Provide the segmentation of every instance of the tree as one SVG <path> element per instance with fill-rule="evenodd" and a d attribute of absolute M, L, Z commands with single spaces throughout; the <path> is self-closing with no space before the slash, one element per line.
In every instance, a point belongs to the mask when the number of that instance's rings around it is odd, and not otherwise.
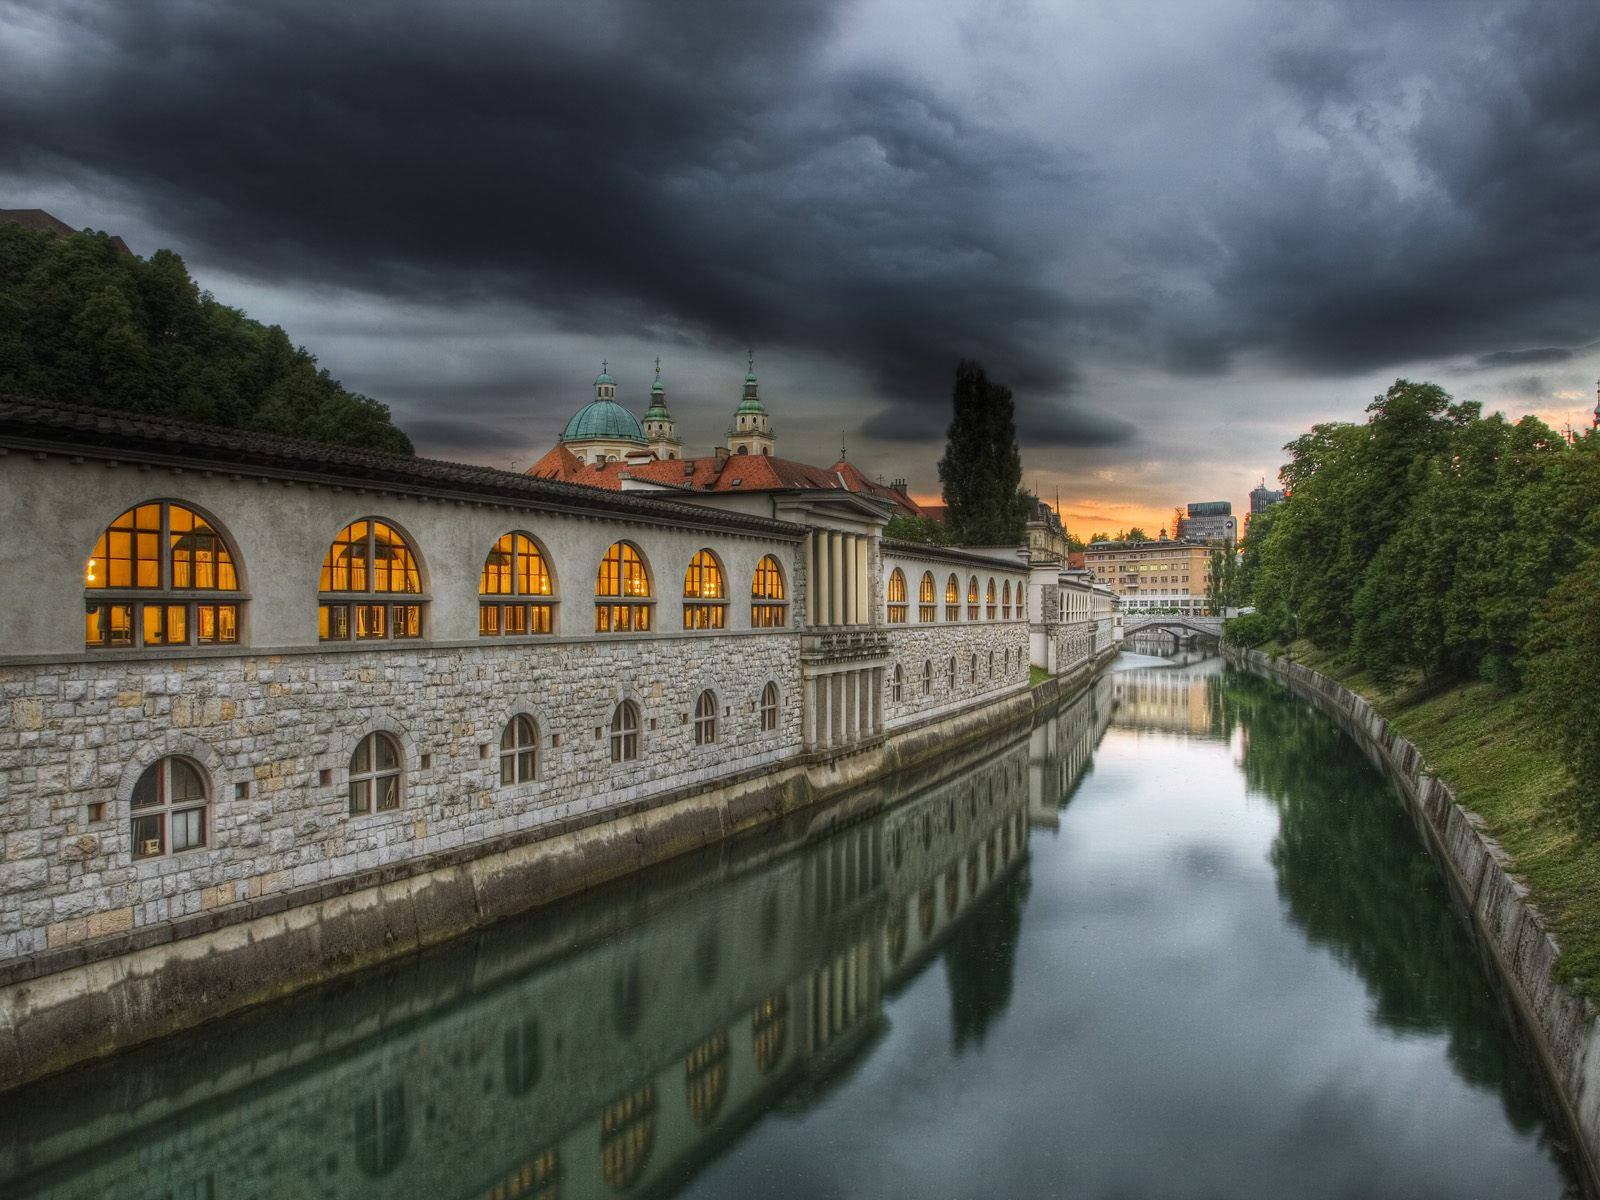
<path fill-rule="evenodd" d="M 1096 532 L 1091 534 L 1088 540 L 1088 544 L 1091 544 L 1111 541 L 1111 537 L 1106 531 Z"/>
<path fill-rule="evenodd" d="M 1172 515 L 1170 527 L 1170 535 L 1175 539 L 1179 537 L 1183 522 L 1185 518 L 1185 512 L 1183 508 L 1175 506 Z"/>
<path fill-rule="evenodd" d="M 0 391 L 41 401 L 151 415 L 406 454 L 413 450 L 407 436 L 393 424 L 385 405 L 346 390 L 302 348 L 295 347 L 280 327 L 265 327 L 199 289 L 176 253 L 160 249 L 147 261 L 116 247 L 106 235 L 87 232 L 62 236 L 4 221 L 0 226 Z"/>
<path fill-rule="evenodd" d="M 1151 540 L 1149 536 L 1141 527 L 1135 526 L 1130 529 L 1123 535 L 1121 535 L 1121 540 L 1134 541 L 1147 541 Z"/>
<path fill-rule="evenodd" d="M 1026 500 L 1020 490 L 1022 471 L 1015 430 L 1013 397 L 1010 389 L 989 381 L 982 366 L 974 360 L 962 360 L 957 366 L 952 397 L 953 415 L 947 433 L 947 446 L 938 466 L 946 508 L 946 528 L 953 543 L 973 545 L 1019 545 L 1025 536 Z"/>
<path fill-rule="evenodd" d="M 948 544 L 951 539 L 943 524 L 928 517 L 921 517 L 898 513 L 889 519 L 883 531 L 883 537 L 895 540 L 939 545 Z"/>

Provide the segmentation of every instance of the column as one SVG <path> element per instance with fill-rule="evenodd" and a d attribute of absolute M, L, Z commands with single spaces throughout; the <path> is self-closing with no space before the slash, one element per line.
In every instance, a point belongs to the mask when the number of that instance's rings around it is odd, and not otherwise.
<path fill-rule="evenodd" d="M 845 739 L 847 743 L 854 744 L 859 741 L 860 734 L 859 723 L 860 710 L 859 687 L 860 671 L 851 670 L 842 673 L 844 684 L 844 697 Z"/>
<path fill-rule="evenodd" d="M 855 558 L 853 550 L 854 535 L 841 535 L 842 570 L 840 580 L 842 607 L 841 623 L 847 625 L 857 625 L 855 577 Z"/>
<path fill-rule="evenodd" d="M 874 737 L 883 733 L 883 695 L 886 678 L 886 668 L 879 667 L 874 670 L 875 680 L 872 695 L 871 731 Z"/>
<path fill-rule="evenodd" d="M 864 535 L 854 538 L 855 544 L 857 568 L 856 575 L 858 624 L 876 624 L 871 611 L 871 578 L 869 570 L 869 549 L 868 540 Z M 908 589 L 914 589 L 917 581 L 913 578 L 907 581 Z M 914 598 L 908 595 L 908 601 L 914 602 Z"/>
<path fill-rule="evenodd" d="M 805 570 L 806 604 L 805 621 L 808 626 L 816 625 L 816 613 L 817 579 L 815 546 L 816 536 L 814 531 L 808 531 L 803 538 L 803 559 Z"/>
<path fill-rule="evenodd" d="M 832 744 L 832 732 L 831 693 L 826 676 L 811 681 L 816 703 L 816 745 L 818 749 L 829 749 Z"/>
<path fill-rule="evenodd" d="M 836 672 L 828 677 L 830 688 L 831 734 L 834 746 L 843 746 L 847 741 L 845 721 L 845 682 L 843 672 Z"/>
<path fill-rule="evenodd" d="M 842 537 L 837 531 L 829 531 L 827 535 L 828 541 L 828 611 L 827 624 L 837 625 L 843 623 L 842 586 Z"/>
<path fill-rule="evenodd" d="M 802 714 L 803 724 L 803 743 L 806 750 L 814 749 L 816 744 L 815 680 L 805 679 L 802 684 L 803 694 Z"/>

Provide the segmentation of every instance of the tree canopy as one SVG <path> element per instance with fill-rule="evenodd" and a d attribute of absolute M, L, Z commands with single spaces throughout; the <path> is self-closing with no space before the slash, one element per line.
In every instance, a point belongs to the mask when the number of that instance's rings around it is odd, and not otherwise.
<path fill-rule="evenodd" d="M 946 509 L 945 525 L 953 543 L 971 545 L 1013 545 L 1024 539 L 1028 502 L 1020 489 L 1022 470 L 1015 429 L 1013 396 L 1009 388 L 990 381 L 980 363 L 965 359 L 957 365 L 953 391 L 953 416 L 947 432 L 947 448 L 938 465 Z"/>
<path fill-rule="evenodd" d="M 40 401 L 114 410 L 406 454 L 413 452 L 409 437 L 394 425 L 384 404 L 345 389 L 279 326 L 264 326 L 200 290 L 177 253 L 160 249 L 147 260 L 127 252 L 103 233 L 57 234 L 0 221 L 0 391 Z"/>

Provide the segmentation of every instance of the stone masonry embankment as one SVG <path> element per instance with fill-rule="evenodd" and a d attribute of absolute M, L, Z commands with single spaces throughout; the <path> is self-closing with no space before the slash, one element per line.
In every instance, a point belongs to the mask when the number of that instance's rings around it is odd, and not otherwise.
<path fill-rule="evenodd" d="M 598 812 L 581 813 L 505 836 L 496 844 L 456 848 L 310 887 L 250 898 L 127 934 L 31 955 L 0 975 L 0 1091 L 153 1038 L 169 1034 L 408 953 L 760 826 L 802 808 L 833 801 L 886 776 L 1032 721 L 1035 713 L 1081 691 L 1109 658 L 1109 653 L 1057 680 L 905 728 L 858 752 L 764 768 Z"/>
<path fill-rule="evenodd" d="M 1305 666 L 1253 651 L 1227 650 L 1232 662 L 1280 683 L 1310 700 L 1341 725 L 1395 784 L 1422 835 L 1443 867 L 1456 897 L 1468 915 L 1475 938 L 1516 1009 L 1572 1127 L 1591 1193 L 1600 1195 L 1600 1028 L 1593 1006 L 1555 980 L 1553 968 L 1559 949 L 1513 871 L 1515 867 L 1501 847 L 1485 834 L 1481 819 L 1457 803 L 1450 787 L 1430 772 L 1415 745 L 1394 732 L 1366 699 Z"/>

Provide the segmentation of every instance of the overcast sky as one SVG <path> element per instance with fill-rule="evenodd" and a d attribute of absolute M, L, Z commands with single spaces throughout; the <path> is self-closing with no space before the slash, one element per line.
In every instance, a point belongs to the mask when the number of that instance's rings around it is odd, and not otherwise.
<path fill-rule="evenodd" d="M 954 361 L 972 355 L 1015 390 L 1026 480 L 1062 507 L 1076 533 L 1162 519 L 1175 503 L 1244 495 L 1282 462 L 1281 445 L 1316 420 L 1352 419 L 1397 376 L 1428 379 L 1507 413 L 1586 421 L 1600 373 L 1600 4 L 1587 0 L 1514 3 L 1274 0 L 992 0 L 490 2 L 0 0 L 0 207 L 43 207 L 72 224 L 121 233 L 140 254 L 171 246 L 218 298 L 286 328 L 348 386 L 387 403 L 422 453 L 524 467 L 550 446 L 607 358 L 624 402 L 642 411 L 657 354 L 686 449 L 703 453 L 723 435 L 752 345 L 781 455 L 828 463 L 844 443 L 861 467 L 935 495 Z"/>

